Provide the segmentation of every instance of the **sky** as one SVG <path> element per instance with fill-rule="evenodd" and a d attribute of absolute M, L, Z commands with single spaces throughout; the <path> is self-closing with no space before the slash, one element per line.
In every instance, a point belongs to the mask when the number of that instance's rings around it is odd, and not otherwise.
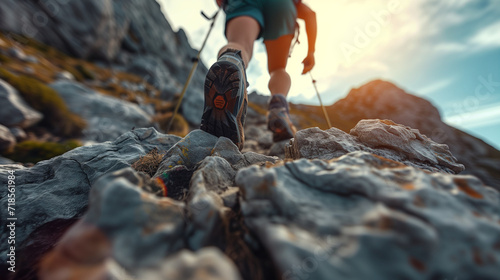
<path fill-rule="evenodd" d="M 374 79 L 383 79 L 394 83 L 409 93 L 428 99 L 438 108 L 444 121 L 475 136 L 500 150 L 500 0 L 422 0 L 418 1 L 396 0 L 302 0 L 317 13 L 318 33 L 316 52 L 316 65 L 312 72 L 324 103 L 329 105 L 346 96 L 350 89 L 361 86 Z M 193 47 L 199 50 L 211 24 L 200 15 L 200 10 L 211 16 L 218 9 L 214 0 L 157 0 L 174 30 L 184 29 Z M 287 67 L 293 82 L 288 98 L 290 102 L 318 105 L 318 100 L 309 75 L 301 75 L 302 67 L 301 63 L 307 53 L 307 40 L 303 22 L 299 20 L 301 31 L 300 44 L 295 47 Z M 255 90 L 262 94 L 269 94 L 267 87 L 269 76 L 267 72 L 267 58 L 262 41 L 255 41 L 254 55 L 247 70 L 248 79 L 250 83 L 249 92 Z M 224 16 L 221 12 L 202 54 L 202 60 L 208 68 L 215 61 L 217 52 L 227 42 L 223 36 Z"/>

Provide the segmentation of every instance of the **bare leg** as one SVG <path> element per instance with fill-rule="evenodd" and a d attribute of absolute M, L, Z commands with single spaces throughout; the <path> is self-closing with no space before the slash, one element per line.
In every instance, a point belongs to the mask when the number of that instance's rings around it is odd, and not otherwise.
<path fill-rule="evenodd" d="M 270 80 L 268 85 L 271 95 L 280 94 L 284 95 L 286 97 L 290 89 L 291 85 L 291 81 L 290 77 L 286 71 L 287 60 L 288 60 L 290 46 L 293 39 L 293 35 L 286 35 L 282 36 L 275 40 L 270 40 L 264 41 L 267 50 L 268 58 L 268 70 L 270 74 Z"/>
<path fill-rule="evenodd" d="M 243 60 L 247 68 L 248 64 L 251 59 L 253 52 L 253 48 L 254 42 L 257 38 L 260 31 L 260 26 L 257 21 L 253 18 L 248 16 L 240 16 L 242 17 L 237 17 L 231 20 L 227 23 L 226 34 L 228 40 L 228 44 L 223 47 L 219 52 L 218 56 L 219 56 L 228 49 L 232 49 L 241 50 Z"/>

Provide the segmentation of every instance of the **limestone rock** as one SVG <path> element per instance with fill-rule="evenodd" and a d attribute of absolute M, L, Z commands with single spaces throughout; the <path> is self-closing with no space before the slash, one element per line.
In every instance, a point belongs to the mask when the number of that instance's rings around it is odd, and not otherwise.
<path fill-rule="evenodd" d="M 209 156 L 218 156 L 228 161 L 233 168 L 238 169 L 255 164 L 263 164 L 267 161 L 275 163 L 276 158 L 249 152 L 242 154 L 234 143 L 230 139 L 223 137 L 219 138 L 202 130 L 198 129 L 191 132 L 185 137 L 171 148 L 166 154 L 155 176 L 156 178 L 166 171 L 176 166 L 185 166 L 191 170 L 195 169 L 196 165 Z"/>
<path fill-rule="evenodd" d="M 483 185 L 476 177 L 451 175 L 444 173 L 431 173 L 362 151 L 355 151 L 330 161 L 301 159 L 272 168 L 252 167 L 240 170 L 236 177 L 236 183 L 242 190 L 242 212 L 249 227 L 263 244 L 277 267 L 279 277 L 291 279 L 429 279 L 436 276 L 451 279 L 457 275 L 466 279 L 495 279 L 500 271 L 497 261 L 500 257 L 498 248 L 500 232 L 500 195 L 498 191 Z"/>
<path fill-rule="evenodd" d="M 15 168 L 16 183 L 17 187 L 16 194 L 16 207 L 21 210 L 16 212 L 17 222 L 16 243 L 20 245 L 17 250 L 20 255 L 32 254 L 35 253 L 25 249 L 37 239 L 28 236 L 37 236 L 38 232 L 42 226 L 59 221 L 66 221 L 81 217 L 88 205 L 89 190 L 100 176 L 129 166 L 154 148 L 162 152 L 167 150 L 180 139 L 180 137 L 158 133 L 153 128 L 130 131 L 121 136 L 114 141 L 77 148 L 62 155 L 46 161 L 42 161 L 30 168 L 21 168 L 14 166 L 4 165 L 0 166 L 0 177 L 6 178 L 8 170 Z M 7 243 L 0 244 L 0 262 L 5 263 Z M 0 203 L 7 205 L 6 188 L 1 188 L 0 193 Z M 0 233 L 0 237 L 3 241 L 7 236 L 8 232 L 3 228 Z"/>
<path fill-rule="evenodd" d="M 213 148 L 218 139 L 217 137 L 205 132 L 201 130 L 194 130 L 171 148 L 165 156 L 165 160 L 162 162 L 158 170 L 157 175 L 161 174 L 162 172 L 171 168 L 177 165 L 183 165 L 191 169 L 199 162 L 211 154 Z"/>
<path fill-rule="evenodd" d="M 146 279 L 159 279 L 164 276 L 170 279 L 185 279 L 185 273 L 179 266 L 202 273 L 208 265 L 212 270 L 213 279 L 239 279 L 239 275 L 231 261 L 216 249 L 201 249 L 223 236 L 218 231 L 222 221 L 222 199 L 215 194 L 224 192 L 224 185 L 233 186 L 235 173 L 227 161 L 219 157 L 206 157 L 191 179 L 191 195 L 187 204 L 167 198 L 159 198 L 145 192 L 147 185 L 152 183 L 149 177 L 136 172 L 129 168 L 122 169 L 102 177 L 93 184 L 90 194 L 89 210 L 77 225 L 72 228 L 62 239 L 58 246 L 42 260 L 41 274 L 47 279 L 67 272 L 67 278 L 89 265 L 96 267 L 101 276 L 112 275 L 113 271 L 106 263 L 115 262 L 128 273 L 139 274 Z M 200 250 L 197 254 L 183 252 L 172 255 L 186 245 L 191 249 Z M 75 251 L 71 258 L 62 260 L 66 251 Z M 102 241 L 89 244 L 89 236 Z M 188 260 L 193 258 L 199 258 L 200 264 Z M 84 243 L 89 248 L 77 251 Z M 215 271 L 220 271 L 220 275 L 213 275 Z"/>
<path fill-rule="evenodd" d="M 112 140 L 135 127 L 139 128 L 152 126 L 151 116 L 149 115 L 136 104 L 101 94 L 76 82 L 63 80 L 51 84 L 51 87 L 55 89 L 64 100 L 70 110 L 83 118 L 87 121 L 87 126 L 83 132 L 85 140 L 97 141 L 99 142 Z"/>
<path fill-rule="evenodd" d="M 65 279 L 72 278 L 81 270 L 89 270 L 85 275 L 91 276 L 89 266 L 95 267 L 101 276 L 111 275 L 112 271 L 107 263 L 111 260 L 130 273 L 136 273 L 149 267 L 159 266 L 164 258 L 168 255 L 179 250 L 183 247 L 183 232 L 185 221 L 183 215 L 184 207 L 182 203 L 166 198 L 159 198 L 143 191 L 151 181 L 148 176 L 136 172 L 130 168 L 125 168 L 102 177 L 94 184 L 90 195 L 89 210 L 79 223 L 63 236 L 57 247 L 42 259 L 41 275 L 46 279 Z M 65 257 L 68 251 L 72 253 Z"/>
<path fill-rule="evenodd" d="M 122 39 L 125 34 L 128 23 L 114 20 L 113 0 L 92 0 L 83 2 L 75 0 L 43 2 L 19 1 L 9 1 L 2 2 L 2 10 L 0 10 L 0 29 L 34 38 L 40 41 L 53 46 L 72 55 L 83 58 L 96 57 L 107 59 L 114 57 L 120 48 Z"/>
<path fill-rule="evenodd" d="M 451 153 L 446 145 L 436 143 L 423 135 L 417 130 L 385 120 L 362 120 L 352 129 L 350 135 L 338 129 L 334 128 L 324 131 L 317 128 L 306 129 L 298 132 L 287 148 L 288 157 L 295 159 L 304 158 L 332 159 L 354 151 L 365 151 L 396 161 L 412 166 L 433 171 L 439 171 L 456 174 L 464 170 L 464 166 L 458 163 Z"/>
<path fill-rule="evenodd" d="M 115 17 L 121 21 L 131 22 L 124 39 L 122 52 L 130 53 L 134 56 L 132 64 L 141 59 L 141 68 L 150 71 L 146 74 L 139 74 L 141 77 L 155 81 L 158 88 L 162 93 L 162 99 L 167 100 L 173 99 L 174 95 L 180 93 L 188 77 L 192 64 L 192 59 L 196 57 L 197 53 L 189 44 L 185 33 L 181 28 L 178 32 L 174 32 L 163 14 L 159 5 L 156 1 L 132 0 L 114 0 Z M 181 111 L 186 120 L 194 126 L 199 126 L 203 110 L 204 99 L 203 94 L 203 89 L 207 68 L 200 61 L 181 105 Z M 138 72 L 136 67 L 133 72 Z"/>
<path fill-rule="evenodd" d="M 181 85 L 177 82 L 175 78 L 165 65 L 156 57 L 152 56 L 143 56 L 135 59 L 130 63 L 126 69 L 127 72 L 134 74 L 142 78 L 146 82 L 147 82 L 155 87 L 160 90 L 163 94 L 162 98 L 165 99 L 172 98 L 174 95 L 182 90 Z"/>
<path fill-rule="evenodd" d="M 0 124 L 10 127 L 18 126 L 24 128 L 29 127 L 37 123 L 42 119 L 43 115 L 31 108 L 21 97 L 17 91 L 10 85 L 4 81 L 0 79 L 0 102 L 2 105 L 2 110 L 0 110 Z"/>
<path fill-rule="evenodd" d="M 230 187 L 234 185 L 234 178 L 236 173 L 228 162 L 222 158 L 218 157 L 208 157 L 201 162 L 200 166 L 191 178 L 190 189 L 190 195 L 187 201 L 187 207 L 191 223 L 189 223 L 187 230 L 189 247 L 194 250 L 198 250 L 203 247 L 208 245 L 224 236 L 216 229 L 221 228 L 223 216 L 223 200 L 219 195 Z"/>
<path fill-rule="evenodd" d="M 184 204 L 169 198 L 159 198 L 151 194 L 147 194 L 141 189 L 152 183 L 149 177 L 139 174 L 130 168 L 126 168 L 115 172 L 101 178 L 94 184 L 90 194 L 89 210 L 83 219 L 84 222 L 94 225 L 101 230 L 108 236 L 112 237 L 113 257 L 118 263 L 129 271 L 133 271 L 143 267 L 158 265 L 160 260 L 171 253 L 177 251 L 183 247 L 183 241 L 185 222 L 184 215 Z"/>

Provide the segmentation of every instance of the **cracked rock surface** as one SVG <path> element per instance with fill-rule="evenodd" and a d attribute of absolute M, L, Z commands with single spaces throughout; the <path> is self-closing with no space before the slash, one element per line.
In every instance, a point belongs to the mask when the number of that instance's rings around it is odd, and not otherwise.
<path fill-rule="evenodd" d="M 15 169 L 16 183 L 16 214 L 17 220 L 16 243 L 29 246 L 32 239 L 30 235 L 43 225 L 56 221 L 67 220 L 81 217 L 88 206 L 89 192 L 92 186 L 100 176 L 127 167 L 154 148 L 161 150 L 167 149 L 178 141 L 180 137 L 169 135 L 164 135 L 151 128 L 149 129 L 140 129 L 126 133 L 114 141 L 77 148 L 61 156 L 37 164 L 33 167 L 27 168 L 17 165 L 4 165 L 0 167 L 1 178 L 7 178 L 8 170 Z M 2 188 L 0 201 L 3 205 L 7 205 L 7 188 Z M 4 241 L 0 246 L 3 261 L 8 244 Z M 0 236 L 3 241 L 7 238 L 8 232 L 3 228 Z M 2 211 L 2 219 L 6 218 L 6 212 Z"/>
<path fill-rule="evenodd" d="M 436 143 L 415 129 L 386 120 L 361 120 L 348 134 L 336 128 L 323 131 L 317 128 L 311 128 L 299 131 L 291 141 L 291 145 L 287 149 L 290 157 L 295 159 L 302 158 L 315 159 L 331 159 L 355 151 L 365 151 L 412 166 L 433 171 L 440 171 L 455 174 L 462 172 L 465 168 L 456 159 L 451 153 L 447 145 Z"/>

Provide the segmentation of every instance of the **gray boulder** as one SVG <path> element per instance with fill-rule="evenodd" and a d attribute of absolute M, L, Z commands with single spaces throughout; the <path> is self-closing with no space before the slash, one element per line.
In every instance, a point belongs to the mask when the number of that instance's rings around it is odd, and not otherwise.
<path fill-rule="evenodd" d="M 234 207 L 237 194 L 234 190 L 232 194 L 227 193 L 235 186 L 234 179 L 237 170 L 252 165 L 264 165 L 268 163 L 275 164 L 277 158 L 254 153 L 253 152 L 241 153 L 238 148 L 230 139 L 223 137 L 218 138 L 201 130 L 195 130 L 173 146 L 166 154 L 154 177 L 162 179 L 169 194 L 176 195 L 182 191 L 178 188 L 188 188 L 188 194 L 186 200 L 189 222 L 187 226 L 187 243 L 190 249 L 197 250 L 208 245 L 226 243 L 218 230 L 224 225 L 225 216 L 229 210 L 226 205 Z M 175 177 L 188 177 L 183 180 Z"/>
<path fill-rule="evenodd" d="M 190 195 L 187 201 L 188 214 L 190 218 L 190 222 L 187 229 L 189 248 L 196 250 L 214 243 L 223 237 L 217 229 L 222 227 L 224 212 L 224 203 L 222 199 L 219 195 L 234 185 L 234 179 L 236 172 L 227 161 L 219 157 L 206 157 L 200 164 L 200 166 L 193 175 L 190 182 Z"/>
<path fill-rule="evenodd" d="M 39 229 L 58 221 L 67 221 L 81 217 L 88 205 L 88 198 L 90 189 L 100 176 L 129 166 L 154 148 L 163 153 L 181 139 L 176 136 L 160 134 L 153 128 L 130 131 L 119 137 L 115 141 L 77 148 L 55 158 L 40 162 L 30 168 L 19 168 L 19 166 L 0 166 L 0 176 L 5 179 L 9 170 L 16 167 L 16 203 L 17 209 L 23 209 L 16 212 L 17 221 L 16 244 L 24 245 L 17 247 L 20 255 L 33 253 L 22 249 L 28 248 L 32 242 L 36 242 L 36 238 L 28 239 L 29 236 L 37 236 Z M 7 206 L 7 188 L 1 188 L 0 193 L 0 203 Z M 5 263 L 7 245 L 5 241 L 0 247 L 1 262 Z M 6 240 L 8 233 L 6 228 L 1 228 L 0 239 Z M 55 243 L 54 237 L 49 236 L 47 239 Z"/>
<path fill-rule="evenodd" d="M 110 277 L 114 272 L 105 263 L 113 260 L 127 272 L 136 274 L 140 271 L 161 265 L 161 261 L 167 256 L 183 248 L 183 234 L 185 223 L 183 216 L 184 210 L 184 205 L 169 198 L 159 198 L 145 191 L 152 183 L 149 177 L 143 173 L 138 173 L 130 168 L 125 168 L 103 176 L 93 184 L 90 194 L 89 209 L 83 218 L 64 235 L 56 248 L 49 253 L 39 272 L 43 279 L 67 279 L 80 268 L 86 270 L 90 266 L 100 268 L 97 275 Z M 89 278 L 92 274 L 88 271 L 85 278 Z M 69 256 L 66 252 L 72 252 Z"/>
<path fill-rule="evenodd" d="M 158 89 L 162 92 L 162 99 L 172 98 L 173 96 L 181 91 L 181 85 L 176 80 L 172 73 L 168 69 L 165 64 L 158 60 L 158 58 L 153 56 L 143 56 L 135 59 L 127 66 L 126 71 L 130 73 L 134 74 L 142 78 L 146 82 L 152 85 Z"/>
<path fill-rule="evenodd" d="M 126 69 L 126 71 L 137 75 L 160 90 L 162 100 L 172 100 L 177 95 L 181 93 L 188 76 L 180 74 L 179 69 L 182 69 L 179 64 L 175 70 L 170 70 L 164 62 L 153 56 L 141 56 L 134 60 Z M 204 106 L 204 98 L 203 94 L 204 76 L 205 71 L 197 70 L 187 89 L 181 104 L 181 111 L 185 119 L 194 126 L 198 126 L 200 124 Z M 192 65 L 189 59 L 184 65 Z M 203 66 L 198 66 L 202 68 Z"/>
<path fill-rule="evenodd" d="M 476 177 L 451 175 L 444 173 L 431 173 L 362 151 L 348 153 L 332 161 L 299 159 L 273 168 L 253 167 L 239 170 L 235 181 L 242 191 L 242 213 L 249 228 L 255 234 L 271 256 L 279 277 L 285 279 L 430 279 L 434 278 L 451 279 L 458 277 L 466 279 L 497 279 L 500 269 L 495 260 L 500 258 L 499 242 L 500 230 L 500 195 L 498 191 L 483 185 Z"/>
<path fill-rule="evenodd" d="M 191 68 L 193 64 L 192 59 L 196 57 L 197 51 L 190 46 L 185 32 L 181 29 L 175 33 L 163 14 L 159 5 L 156 1 L 130 0 L 114 0 L 115 16 L 118 21 L 128 20 L 130 24 L 123 42 L 123 52 L 130 53 L 135 56 L 134 61 L 148 60 L 140 62 L 142 68 L 149 71 L 142 75 L 135 65 L 133 72 L 148 80 L 153 80 L 162 94 L 162 99 L 169 100 L 181 92 L 183 86 L 187 80 Z M 207 68 L 200 62 L 182 102 L 181 111 L 186 120 L 195 127 L 200 125 L 204 102 L 203 89 Z"/>
<path fill-rule="evenodd" d="M 34 38 L 72 55 L 83 58 L 98 58 L 109 59 L 114 57 L 120 49 L 122 40 L 128 27 L 128 22 L 114 20 L 113 0 L 91 0 L 83 2 L 76 0 L 52 1 L 22 1 L 8 0 L 2 2 L 2 8 L 0 12 L 0 29 Z"/>
<path fill-rule="evenodd" d="M 0 110 L 0 124 L 10 127 L 18 126 L 24 128 L 29 127 L 35 124 L 40 121 L 43 117 L 43 115 L 33 109 L 28 105 L 26 103 L 15 89 L 10 85 L 4 81 L 0 79 L 0 102 L 2 105 L 2 110 Z"/>
<path fill-rule="evenodd" d="M 191 125 L 195 126 L 199 126 L 201 123 L 201 118 L 203 113 L 204 107 L 204 102 L 203 87 L 205 78 L 203 74 L 200 74 L 191 81 L 181 105 L 182 113 L 184 117 Z M 184 83 L 186 79 L 181 79 L 182 83 Z"/>
<path fill-rule="evenodd" d="M 297 132 L 294 139 L 290 140 L 290 145 L 286 148 L 287 156 L 294 159 L 303 158 L 333 159 L 353 151 L 365 151 L 399 162 L 412 166 L 432 171 L 438 171 L 456 174 L 464 171 L 464 166 L 458 163 L 449 150 L 447 145 L 435 143 L 417 130 L 385 120 L 361 120 L 349 134 L 335 128 L 324 131 L 317 128 L 307 129 Z"/>
<path fill-rule="evenodd" d="M 166 155 L 158 170 L 157 175 L 161 174 L 164 171 L 170 169 L 175 166 L 180 165 L 186 166 L 187 168 L 192 169 L 206 157 L 211 155 L 213 149 L 219 138 L 201 130 L 194 130 L 171 148 Z"/>
<path fill-rule="evenodd" d="M 104 95 L 73 81 L 60 80 L 50 85 L 54 89 L 55 89 L 64 100 L 70 110 L 83 118 L 87 121 L 87 127 L 83 130 L 84 139 L 87 140 L 100 142 L 112 140 L 135 127 L 139 128 L 152 126 L 151 116 L 149 115 L 136 104 L 116 98 Z"/>
<path fill-rule="evenodd" d="M 16 144 L 16 138 L 12 134 L 8 128 L 2 125 L 0 125 L 0 152 L 9 151 L 13 149 Z"/>
<path fill-rule="evenodd" d="M 167 152 L 154 177 L 158 177 L 162 174 L 176 166 L 184 166 L 188 169 L 192 170 L 196 169 L 197 165 L 207 157 L 212 156 L 217 156 L 226 160 L 235 170 L 255 164 L 263 164 L 268 161 L 274 163 L 278 158 L 263 155 L 251 152 L 241 153 L 238 148 L 230 139 L 223 137 L 219 138 L 202 130 L 197 129 L 191 132 L 185 137 L 177 143 Z"/>
<path fill-rule="evenodd" d="M 135 271 L 141 268 L 156 265 L 166 256 L 183 248 L 184 244 L 183 238 L 185 225 L 184 212 L 184 204 L 169 198 L 160 198 L 141 190 L 153 183 L 148 176 L 136 172 L 129 167 L 104 176 L 92 185 L 89 202 L 90 206 L 88 211 L 82 221 L 95 226 L 103 231 L 105 235 L 110 237 L 113 250 L 112 256 L 118 263 L 129 271 Z"/>

